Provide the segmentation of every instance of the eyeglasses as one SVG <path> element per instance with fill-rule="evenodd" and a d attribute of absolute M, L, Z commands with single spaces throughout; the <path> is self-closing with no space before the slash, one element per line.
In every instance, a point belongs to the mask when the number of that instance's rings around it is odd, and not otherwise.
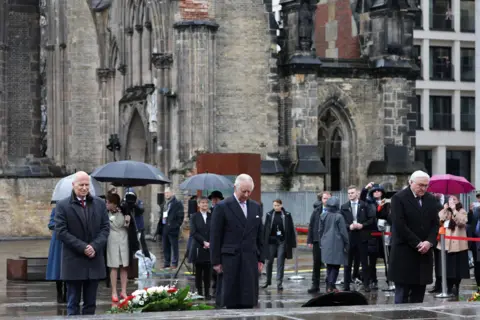
<path fill-rule="evenodd" d="M 428 184 L 414 183 L 421 188 L 428 188 L 429 184 Z"/>

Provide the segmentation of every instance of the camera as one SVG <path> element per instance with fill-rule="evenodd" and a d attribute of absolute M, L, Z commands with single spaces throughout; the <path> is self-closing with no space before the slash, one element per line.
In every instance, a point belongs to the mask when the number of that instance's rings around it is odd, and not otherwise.
<path fill-rule="evenodd" d="M 129 193 L 131 192 L 125 194 L 124 200 L 127 205 L 128 206 L 132 206 L 132 207 L 136 204 L 137 200 L 137 196 L 133 193 Z"/>

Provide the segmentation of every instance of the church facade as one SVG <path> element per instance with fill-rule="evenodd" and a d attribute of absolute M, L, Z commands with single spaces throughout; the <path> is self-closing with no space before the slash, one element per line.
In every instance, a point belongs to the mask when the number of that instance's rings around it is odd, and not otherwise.
<path fill-rule="evenodd" d="M 157 166 L 177 184 L 190 172 L 194 172 L 196 156 L 206 152 L 225 153 L 250 152 L 262 155 L 262 191 L 286 190 L 297 191 L 341 190 L 352 184 L 362 185 L 371 180 L 388 183 L 394 189 L 406 183 L 408 173 L 423 166 L 413 161 L 415 143 L 416 105 L 414 82 L 419 70 L 411 59 L 414 19 L 418 9 L 408 2 L 382 1 L 373 3 L 344 0 L 281 0 L 281 20 L 278 24 L 273 14 L 271 0 L 92 0 L 64 1 L 0 0 L 0 183 L 6 187 L 0 193 L 0 216 L 18 210 L 24 215 L 43 216 L 37 221 L 40 225 L 48 215 L 37 211 L 47 212 L 49 193 L 58 177 L 79 170 L 89 171 L 106 162 L 122 159 L 144 161 Z M 139 191 L 151 213 L 147 223 L 153 230 L 157 217 L 156 197 L 159 187 L 149 187 Z M 14 220 L 19 218 L 0 218 L 18 234 Z M 20 233 L 39 233 L 22 229 Z M 27 199 L 27 205 L 21 206 L 22 199 Z M 0 230 L 4 235 L 12 231 Z"/>

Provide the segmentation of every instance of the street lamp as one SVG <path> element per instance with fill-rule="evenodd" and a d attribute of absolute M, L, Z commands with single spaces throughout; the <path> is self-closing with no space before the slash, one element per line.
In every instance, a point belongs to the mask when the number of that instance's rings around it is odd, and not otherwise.
<path fill-rule="evenodd" d="M 109 138 L 109 144 L 106 146 L 109 151 L 113 152 L 114 161 L 118 161 L 116 159 L 115 153 L 120 150 L 121 146 L 119 139 L 118 134 L 111 134 Z"/>

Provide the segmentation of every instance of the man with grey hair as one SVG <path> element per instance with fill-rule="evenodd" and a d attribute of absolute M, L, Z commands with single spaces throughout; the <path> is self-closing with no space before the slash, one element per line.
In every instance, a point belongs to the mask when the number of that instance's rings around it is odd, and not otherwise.
<path fill-rule="evenodd" d="M 423 171 L 415 171 L 411 176 L 409 182 L 410 186 L 396 193 L 391 199 L 392 236 L 391 253 L 389 264 L 388 280 L 395 282 L 395 303 L 422 303 L 424 298 L 426 285 L 433 282 L 433 249 L 437 243 L 436 239 L 439 227 L 438 209 L 437 200 L 434 195 L 426 192 L 431 177 Z"/>
<path fill-rule="evenodd" d="M 87 173 L 81 171 L 76 173 L 72 185 L 73 189 L 71 196 L 58 202 L 56 208 L 55 227 L 58 237 L 63 244 L 62 256 L 61 279 L 67 282 L 67 315 L 80 315 L 80 301 L 83 295 L 83 302 L 82 315 L 91 315 L 95 313 L 98 281 L 106 278 L 106 271 L 104 253 L 110 231 L 110 224 L 105 201 L 97 197 L 93 197 L 89 192 L 90 178 Z"/>
<path fill-rule="evenodd" d="M 254 308 L 258 303 L 259 277 L 264 265 L 262 231 L 263 227 L 261 206 L 256 202 L 249 199 L 254 187 L 253 179 L 248 174 L 240 174 L 235 181 L 233 195 L 217 204 L 212 215 L 210 238 L 211 263 L 218 275 L 217 290 L 217 306 L 230 309 L 249 308 Z"/>
<path fill-rule="evenodd" d="M 184 207 L 182 202 L 177 199 L 173 191 L 169 186 L 165 190 L 165 197 L 166 201 L 162 206 L 161 215 L 160 220 L 162 224 L 162 240 L 164 259 L 164 269 L 175 269 L 178 267 L 179 257 L 179 242 L 180 228 L 184 219 Z"/>

